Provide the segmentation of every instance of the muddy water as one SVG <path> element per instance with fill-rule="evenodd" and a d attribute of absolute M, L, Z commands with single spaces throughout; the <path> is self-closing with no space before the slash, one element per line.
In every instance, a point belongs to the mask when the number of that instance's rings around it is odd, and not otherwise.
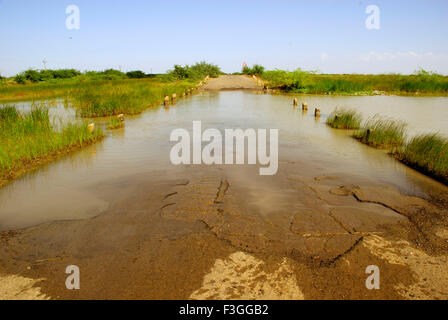
<path fill-rule="evenodd" d="M 432 97 L 398 97 L 386 96 L 364 97 L 338 97 L 316 96 L 299 97 L 299 101 L 306 100 L 310 106 L 308 114 L 292 107 L 292 97 L 263 95 L 240 91 L 203 93 L 180 101 L 176 106 L 147 111 L 140 116 L 126 119 L 126 128 L 106 133 L 104 141 L 52 163 L 0 189 L 0 230 L 18 229 L 56 220 L 79 219 L 97 216 L 108 210 L 119 196 L 126 193 L 127 186 L 131 185 L 136 177 L 144 177 L 157 184 L 162 180 L 188 176 L 188 167 L 173 166 L 169 159 L 170 146 L 169 135 L 174 128 L 185 128 L 191 131 L 192 120 L 201 120 L 203 128 L 217 128 L 221 130 L 228 128 L 279 128 L 279 174 L 272 177 L 259 177 L 258 166 L 224 166 L 195 168 L 205 172 L 218 169 L 243 190 L 248 208 L 256 207 L 259 212 L 267 215 L 280 208 L 286 211 L 295 207 L 288 195 L 288 183 L 296 173 L 311 179 L 320 176 L 342 176 L 354 184 L 366 181 L 373 185 L 392 185 L 404 193 L 424 196 L 434 193 L 447 192 L 447 188 L 399 163 L 383 152 L 365 146 L 352 139 L 347 132 L 334 130 L 325 126 L 325 119 L 336 106 L 355 107 L 366 117 L 379 113 L 407 121 L 411 135 L 434 130 L 448 135 L 448 128 L 445 121 L 448 117 L 448 98 Z M 52 112 L 61 117 L 74 117 L 73 110 L 57 107 Z M 319 107 L 323 115 L 316 121 L 313 115 L 314 107 Z"/>

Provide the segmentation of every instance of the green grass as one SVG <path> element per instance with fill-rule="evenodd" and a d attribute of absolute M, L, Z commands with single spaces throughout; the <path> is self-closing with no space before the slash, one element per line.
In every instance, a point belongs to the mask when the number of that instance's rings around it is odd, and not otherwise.
<path fill-rule="evenodd" d="M 403 162 L 421 171 L 448 183 L 448 139 L 438 134 L 422 134 L 411 139 L 402 150 L 397 154 L 397 158 Z"/>
<path fill-rule="evenodd" d="M 65 124 L 61 129 L 57 129 L 51 121 L 46 107 L 42 106 L 32 108 L 30 112 L 23 113 L 18 111 L 14 106 L 4 105 L 0 107 L 0 178 L 4 180 L 11 179 L 20 174 L 20 172 L 29 169 L 50 158 L 91 143 L 101 138 L 103 134 L 100 130 L 96 130 L 91 134 L 86 123 L 78 124 Z"/>
<path fill-rule="evenodd" d="M 330 127 L 338 129 L 359 129 L 361 124 L 362 118 L 361 114 L 354 110 L 355 109 L 336 108 L 330 115 L 326 122 Z"/>
<path fill-rule="evenodd" d="M 160 105 L 166 95 L 171 97 L 175 92 L 178 98 L 190 88 L 195 87 L 195 82 L 185 80 L 172 83 L 167 83 L 143 81 L 126 82 L 122 83 L 110 82 L 105 84 L 85 86 L 70 92 L 70 99 L 73 106 L 81 117 L 94 117 L 109 116 L 121 114 L 138 114 L 150 107 Z"/>
<path fill-rule="evenodd" d="M 368 120 L 358 132 L 354 134 L 355 138 L 368 145 L 376 148 L 389 149 L 395 148 L 403 145 L 405 141 L 407 124 L 404 122 L 382 117 L 376 115 Z"/>
<path fill-rule="evenodd" d="M 107 127 L 107 129 L 114 129 L 123 128 L 124 126 L 124 121 L 123 121 L 117 117 L 111 117 L 109 121 Z"/>
<path fill-rule="evenodd" d="M 86 90 L 98 87 L 103 87 L 109 85 L 127 85 L 132 86 L 140 84 L 144 85 L 155 86 L 166 85 L 174 83 L 167 75 L 159 75 L 148 78 L 140 79 L 116 79 L 112 80 L 90 76 L 84 74 L 75 78 L 51 80 L 43 82 L 19 84 L 9 81 L 3 81 L 0 85 L 0 101 L 4 102 L 32 100 L 39 100 L 60 97 L 66 97 L 70 96 L 72 92 L 86 89 Z M 190 81 L 193 87 L 195 83 L 194 81 Z"/>
<path fill-rule="evenodd" d="M 36 83 L 21 84 L 7 83 L 0 85 L 0 101 L 6 102 L 13 101 L 17 101 L 45 99 L 59 97 L 67 97 L 72 90 L 86 87 L 99 86 L 110 83 L 119 84 L 130 82 L 139 82 L 144 80 L 84 80 L 81 78 L 76 78 L 72 79 L 63 79 L 59 80 Z M 146 80 L 147 82 L 151 82 L 151 80 Z"/>
<path fill-rule="evenodd" d="M 421 70 L 412 75 L 388 74 L 372 75 L 350 74 L 318 74 L 315 72 L 307 72 L 299 69 L 293 72 L 280 70 L 266 71 L 263 74 L 263 79 L 270 88 L 279 89 L 286 92 L 310 94 L 377 94 L 381 93 L 408 94 L 427 94 L 448 95 L 448 76 L 444 76 Z"/>

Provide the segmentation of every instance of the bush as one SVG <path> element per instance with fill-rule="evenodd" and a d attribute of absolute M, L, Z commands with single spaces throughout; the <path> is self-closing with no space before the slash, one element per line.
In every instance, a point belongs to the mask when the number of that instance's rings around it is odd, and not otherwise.
<path fill-rule="evenodd" d="M 109 80 L 122 79 L 126 78 L 126 76 L 123 72 L 113 69 L 108 69 L 104 71 L 100 74 L 105 78 L 103 79 Z"/>
<path fill-rule="evenodd" d="M 112 69 L 106 69 L 108 70 L 97 72 L 99 71 L 89 71 L 85 73 L 85 75 L 88 79 L 93 80 L 116 80 L 125 79 L 128 77 L 124 73 L 118 70 Z"/>
<path fill-rule="evenodd" d="M 295 92 L 306 93 L 307 89 L 310 84 L 310 75 L 313 73 L 311 72 L 302 71 L 300 68 L 292 72 L 280 70 L 269 71 L 263 72 L 263 79 L 267 81 L 270 87 L 274 88 L 278 88 L 286 91 Z"/>
<path fill-rule="evenodd" d="M 126 76 L 129 78 L 134 79 L 145 78 L 146 76 L 147 75 L 143 72 L 139 70 L 135 70 L 137 71 L 131 71 L 126 73 Z"/>
<path fill-rule="evenodd" d="M 36 82 L 40 81 L 41 77 L 39 72 L 35 70 L 31 69 L 27 70 L 22 74 L 24 75 L 26 80 L 28 80 L 32 82 Z"/>
<path fill-rule="evenodd" d="M 217 77 L 222 74 L 221 70 L 218 66 L 204 62 L 200 62 L 192 66 L 187 65 L 183 67 L 179 65 L 175 65 L 173 70 L 169 71 L 168 74 L 169 78 L 177 80 L 188 79 L 197 80 L 205 78 L 207 76 L 213 77 Z"/>
<path fill-rule="evenodd" d="M 260 65 L 256 64 L 251 68 L 247 67 L 248 66 L 243 67 L 242 72 L 243 74 L 250 75 L 254 75 L 261 76 L 264 72 L 264 67 Z"/>
<path fill-rule="evenodd" d="M 37 71 L 38 70 L 29 69 L 15 76 L 15 80 L 17 83 L 22 84 L 28 81 L 35 83 L 40 82 L 47 81 L 55 79 L 67 79 L 75 77 L 81 75 L 81 72 L 74 69 L 47 70 L 43 70 Z"/>
<path fill-rule="evenodd" d="M 81 72 L 77 70 L 73 69 L 61 69 L 59 70 L 48 70 L 51 72 L 52 76 L 52 78 L 57 79 L 66 79 L 73 78 L 77 76 L 81 75 Z"/>
<path fill-rule="evenodd" d="M 24 75 L 23 74 L 20 74 L 16 75 L 14 79 L 16 83 L 20 84 L 24 84 L 26 83 L 26 79 Z"/>

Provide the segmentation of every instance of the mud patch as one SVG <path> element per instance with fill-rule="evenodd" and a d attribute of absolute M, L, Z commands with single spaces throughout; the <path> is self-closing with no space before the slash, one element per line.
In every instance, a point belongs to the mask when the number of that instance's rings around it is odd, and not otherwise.
<path fill-rule="evenodd" d="M 244 299 L 251 300 L 256 299 L 279 300 L 304 300 L 304 295 L 297 285 L 297 281 L 286 258 L 279 264 L 277 269 L 272 272 L 267 272 L 262 269 L 264 262 L 246 253 L 240 251 L 232 254 L 226 259 L 217 259 L 210 272 L 204 278 L 202 287 L 191 294 L 190 299 Z"/>

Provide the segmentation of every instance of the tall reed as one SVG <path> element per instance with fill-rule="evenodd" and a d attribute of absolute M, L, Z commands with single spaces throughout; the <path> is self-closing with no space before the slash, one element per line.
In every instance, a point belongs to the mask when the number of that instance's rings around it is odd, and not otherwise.
<path fill-rule="evenodd" d="M 326 122 L 330 127 L 338 129 L 359 129 L 361 124 L 362 118 L 361 114 L 354 109 L 336 108 L 330 115 Z"/>
<path fill-rule="evenodd" d="M 436 133 L 431 134 L 422 134 L 412 138 L 409 142 L 398 155 L 398 158 L 405 163 L 442 180 L 446 183 L 448 183 L 448 139 Z"/>
<path fill-rule="evenodd" d="M 405 141 L 407 124 L 405 122 L 383 117 L 376 115 L 374 117 L 370 118 L 358 132 L 354 134 L 354 137 L 366 144 L 373 147 L 387 149 L 391 149 L 403 145 Z"/>

